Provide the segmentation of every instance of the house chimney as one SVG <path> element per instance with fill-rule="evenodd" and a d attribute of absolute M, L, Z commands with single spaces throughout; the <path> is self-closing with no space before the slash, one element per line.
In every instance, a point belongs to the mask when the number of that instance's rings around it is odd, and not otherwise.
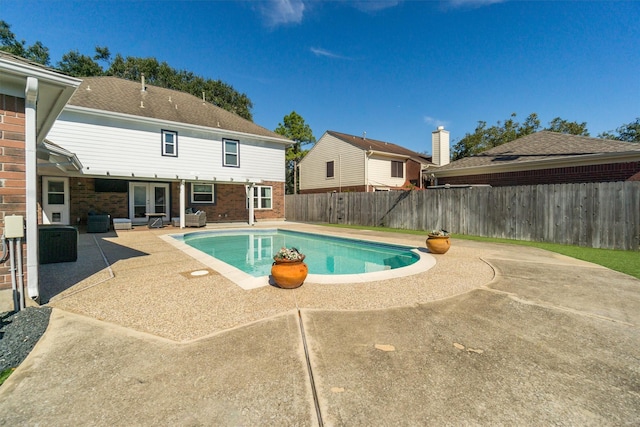
<path fill-rule="evenodd" d="M 444 166 L 450 162 L 450 149 L 449 145 L 450 143 L 449 132 L 445 130 L 443 126 L 438 126 L 437 130 L 432 132 L 432 161 L 435 165 L 440 166 Z"/>

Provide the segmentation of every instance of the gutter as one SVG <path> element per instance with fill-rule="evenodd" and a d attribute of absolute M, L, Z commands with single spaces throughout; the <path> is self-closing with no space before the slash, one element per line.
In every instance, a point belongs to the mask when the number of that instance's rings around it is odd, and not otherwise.
<path fill-rule="evenodd" d="M 392 157 L 402 159 L 409 159 L 413 158 L 411 156 L 393 153 L 381 151 L 371 150 L 365 150 L 369 155 L 370 156 L 374 154 L 379 155 L 386 157 Z"/>

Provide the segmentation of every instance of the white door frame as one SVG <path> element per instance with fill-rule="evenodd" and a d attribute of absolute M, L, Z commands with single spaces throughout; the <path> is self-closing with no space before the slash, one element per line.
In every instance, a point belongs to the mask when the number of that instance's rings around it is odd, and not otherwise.
<path fill-rule="evenodd" d="M 162 220 L 169 223 L 170 211 L 170 202 L 169 204 L 170 187 L 170 183 L 163 183 L 139 181 L 131 181 L 129 184 L 129 206 L 130 218 L 133 223 L 139 224 L 146 223 L 149 219 L 143 214 L 148 213 L 166 213 Z M 155 200 L 156 189 L 164 189 L 164 200 Z"/>
<path fill-rule="evenodd" d="M 69 185 L 69 178 L 65 177 L 42 177 L 42 210 L 43 224 L 55 224 L 70 225 L 70 208 Z M 51 192 L 49 191 L 50 183 L 62 183 L 62 193 L 60 193 L 60 187 Z"/>

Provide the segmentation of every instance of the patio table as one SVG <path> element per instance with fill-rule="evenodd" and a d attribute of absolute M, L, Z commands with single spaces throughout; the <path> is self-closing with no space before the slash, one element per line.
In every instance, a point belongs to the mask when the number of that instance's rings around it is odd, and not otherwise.
<path fill-rule="evenodd" d="M 163 226 L 163 217 L 167 216 L 166 215 L 165 213 L 145 213 L 148 219 L 148 228 L 162 228 Z"/>

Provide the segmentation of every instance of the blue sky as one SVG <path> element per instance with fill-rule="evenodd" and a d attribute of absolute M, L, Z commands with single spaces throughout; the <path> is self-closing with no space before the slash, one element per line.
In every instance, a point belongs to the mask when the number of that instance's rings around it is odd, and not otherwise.
<path fill-rule="evenodd" d="M 375 1 L 319 0 L 229 1 L 132 1 L 0 0 L 0 18 L 8 22 L 16 36 L 29 44 L 40 41 L 49 48 L 53 65 L 70 49 L 92 56 L 95 45 L 108 46 L 112 54 L 157 58 L 178 69 L 185 69 L 208 78 L 221 79 L 253 100 L 254 122 L 272 130 L 294 109 L 307 121 L 318 139 L 328 129 L 396 143 L 419 152 L 431 152 L 431 132 L 440 124 L 450 131 L 452 143 L 473 130 L 480 119 L 491 125 L 515 112 L 520 122 L 535 111 L 544 125 L 557 116 L 573 121 L 586 122 L 592 137 L 640 117 L 640 2 L 454 0 L 432 1 L 392 0 Z"/>

